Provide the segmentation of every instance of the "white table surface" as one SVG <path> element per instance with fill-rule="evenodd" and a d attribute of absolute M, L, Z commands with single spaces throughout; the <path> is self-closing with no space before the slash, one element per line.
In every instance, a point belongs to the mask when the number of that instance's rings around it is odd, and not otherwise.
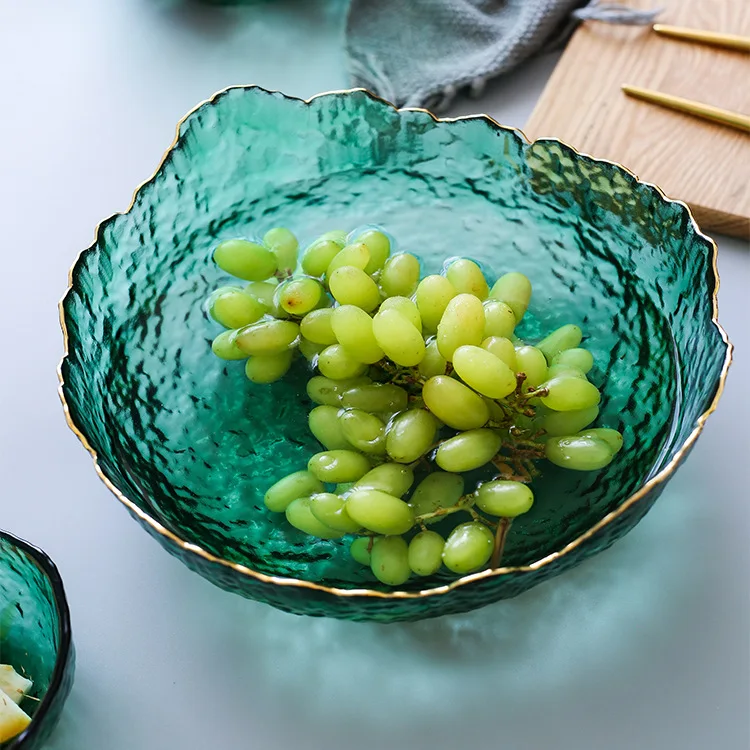
<path fill-rule="evenodd" d="M 219 88 L 236 83 L 255 83 L 303 96 L 346 86 L 340 39 L 342 1 L 299 0 L 228 12 L 176 9 L 164 0 L 87 0 L 45 1 L 0 0 L 0 237 L 3 281 L 0 299 L 0 525 L 47 549 L 59 565 L 69 594 L 78 659 L 76 684 L 49 750 L 141 750 L 402 748 L 540 750 L 746 750 L 750 744 L 750 650 L 748 432 L 750 251 L 745 243 L 720 237 L 721 320 L 738 348 L 722 402 L 689 460 L 642 523 L 615 547 L 574 570 L 519 597 L 470 614 L 409 625 L 381 626 L 295 617 L 220 591 L 169 556 L 135 524 L 95 476 L 90 459 L 66 426 L 56 392 L 56 366 L 63 346 L 55 308 L 76 253 L 90 243 L 96 222 L 128 205 L 133 188 L 151 174 L 183 113 Z M 509 125 L 523 126 L 554 64 L 546 57 L 489 90 L 484 100 L 459 102 L 454 113 L 485 110 Z"/>

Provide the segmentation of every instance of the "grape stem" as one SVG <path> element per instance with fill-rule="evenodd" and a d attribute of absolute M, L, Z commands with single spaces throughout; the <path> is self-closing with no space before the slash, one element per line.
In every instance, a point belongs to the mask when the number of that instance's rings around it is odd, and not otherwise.
<path fill-rule="evenodd" d="M 439 508 L 435 511 L 420 515 L 415 518 L 415 522 L 421 525 L 428 520 L 445 516 L 453 513 L 463 511 L 472 514 L 472 508 L 459 504 L 458 504 L 453 506 L 444 508 Z"/>
<path fill-rule="evenodd" d="M 526 469 L 531 477 L 540 476 L 541 473 L 532 459 L 523 459 L 523 463 Z"/>
<path fill-rule="evenodd" d="M 526 400 L 537 397 L 545 397 L 549 395 L 549 390 L 545 387 L 544 387 L 529 391 L 521 396 Z"/>
<path fill-rule="evenodd" d="M 488 518 L 474 508 L 471 509 L 473 520 L 481 523 L 490 528 L 494 530 L 497 529 L 498 523 Z"/>
<path fill-rule="evenodd" d="M 512 522 L 512 518 L 502 517 L 498 524 L 495 536 L 493 552 L 490 563 L 490 567 L 494 569 L 498 568 L 502 557 L 507 536 Z"/>
<path fill-rule="evenodd" d="M 385 359 L 378 361 L 376 366 L 388 378 L 390 383 L 400 386 L 406 389 L 410 397 L 417 397 L 421 396 L 421 390 L 426 381 L 421 375 L 416 367 L 412 368 L 405 368 L 394 364 Z"/>
<path fill-rule="evenodd" d="M 501 478 L 505 480 L 520 482 L 526 484 L 531 481 L 531 476 L 525 466 L 518 460 L 508 459 L 513 460 L 515 467 L 504 461 L 502 456 L 498 454 L 492 461 L 493 465 L 499 470 Z"/>

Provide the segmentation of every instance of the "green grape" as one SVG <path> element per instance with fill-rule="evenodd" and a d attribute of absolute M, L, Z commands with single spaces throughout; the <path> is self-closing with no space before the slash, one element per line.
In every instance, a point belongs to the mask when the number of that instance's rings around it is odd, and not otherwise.
<path fill-rule="evenodd" d="M 325 492 L 311 495 L 309 507 L 315 518 L 329 528 L 346 533 L 353 533 L 359 531 L 361 527 L 350 518 L 346 510 L 344 499 L 335 494 Z"/>
<path fill-rule="evenodd" d="M 542 403 L 549 408 L 559 412 L 585 409 L 598 404 L 601 396 L 597 388 L 586 380 L 567 375 L 563 375 L 547 381 L 544 385 L 549 394 L 541 397 Z"/>
<path fill-rule="evenodd" d="M 603 468 L 611 462 L 614 454 L 609 444 L 603 440 L 594 437 L 572 436 L 562 436 L 548 439 L 545 444 L 546 457 L 552 463 L 565 468 L 580 471 L 591 471 Z"/>
<path fill-rule="evenodd" d="M 300 331 L 303 337 L 315 344 L 330 345 L 337 343 L 337 338 L 332 327 L 334 309 L 329 308 L 310 311 L 300 322 Z"/>
<path fill-rule="evenodd" d="M 304 253 L 301 260 L 301 266 L 304 273 L 314 277 L 320 278 L 325 274 L 331 262 L 341 250 L 343 246 L 331 239 L 320 238 L 307 248 Z"/>
<path fill-rule="evenodd" d="M 424 340 L 419 330 L 403 315 L 395 309 L 388 309 L 377 313 L 373 319 L 373 332 L 378 344 L 389 358 L 398 365 L 409 367 L 417 365 L 424 358 L 425 352 Z"/>
<path fill-rule="evenodd" d="M 506 274 L 498 279 L 490 292 L 490 297 L 504 302 L 510 306 L 514 313 L 517 324 L 521 321 L 528 307 L 532 293 L 532 288 L 531 283 L 527 277 L 520 273 L 513 272 Z"/>
<path fill-rule="evenodd" d="M 408 466 L 394 463 L 384 463 L 372 469 L 354 484 L 354 488 L 361 489 L 371 489 L 378 490 L 395 497 L 401 498 L 410 488 L 414 480 L 413 471 Z"/>
<path fill-rule="evenodd" d="M 445 271 L 446 276 L 458 293 L 466 293 L 471 294 L 482 300 L 486 299 L 489 292 L 489 288 L 485 278 L 480 268 L 475 262 L 468 259 L 459 259 L 450 264 Z"/>
<path fill-rule="evenodd" d="M 524 484 L 516 481 L 494 480 L 480 484 L 476 492 L 476 506 L 481 510 L 493 516 L 512 518 L 525 513 L 533 506 L 534 498 L 531 489 Z"/>
<path fill-rule="evenodd" d="M 443 276 L 435 275 L 430 275 L 420 281 L 416 291 L 416 303 L 424 328 L 431 332 L 435 332 L 448 304 L 458 293 L 449 280 Z"/>
<path fill-rule="evenodd" d="M 412 300 L 406 297 L 398 296 L 394 296 L 385 299 L 381 304 L 379 310 L 381 313 L 385 310 L 392 309 L 396 310 L 406 318 L 421 334 L 422 328 L 422 323 L 418 308 Z"/>
<path fill-rule="evenodd" d="M 437 430 L 437 423 L 434 417 L 428 412 L 422 409 L 412 409 L 402 413 L 395 417 L 388 427 L 386 435 L 386 449 L 390 458 L 396 462 L 409 464 L 415 461 L 427 452 L 433 444 Z"/>
<path fill-rule="evenodd" d="M 545 355 L 547 361 L 551 363 L 553 359 L 563 351 L 575 348 L 581 343 L 582 337 L 582 330 L 576 325 L 569 324 L 561 327 L 552 332 L 535 346 Z"/>
<path fill-rule="evenodd" d="M 420 270 L 419 261 L 415 256 L 408 253 L 401 253 L 389 258 L 384 267 L 380 277 L 380 285 L 386 297 L 397 296 L 409 297 L 413 294 L 419 281 Z"/>
<path fill-rule="evenodd" d="M 433 513 L 442 508 L 449 508 L 455 506 L 464 495 L 464 479 L 460 475 L 438 471 L 434 471 L 426 476 L 415 489 L 410 499 L 410 505 L 415 516 L 418 517 Z M 428 525 L 439 521 L 442 517 L 438 516 L 424 521 Z"/>
<path fill-rule="evenodd" d="M 623 437 L 621 433 L 616 430 L 608 428 L 594 428 L 579 432 L 577 436 L 585 438 L 594 438 L 607 443 L 614 455 L 619 452 L 623 445 Z"/>
<path fill-rule="evenodd" d="M 487 406 L 489 414 L 489 420 L 495 422 L 500 423 L 504 422 L 506 418 L 506 414 L 502 407 L 495 401 L 484 396 L 483 399 Z"/>
<path fill-rule="evenodd" d="M 433 531 L 421 531 L 413 537 L 408 547 L 408 560 L 411 571 L 420 576 L 430 576 L 437 572 L 442 564 L 442 557 L 445 541 L 441 535 Z"/>
<path fill-rule="evenodd" d="M 254 299 L 262 304 L 266 310 L 271 310 L 274 305 L 273 298 L 278 284 L 277 279 L 273 278 L 266 281 L 254 281 L 247 284 L 244 290 L 246 294 L 250 295 Z"/>
<path fill-rule="evenodd" d="M 525 345 L 516 348 L 517 373 L 524 373 L 526 376 L 524 383 L 525 390 L 536 388 L 547 380 L 548 372 L 546 359 L 541 351 L 534 347 Z"/>
<path fill-rule="evenodd" d="M 350 554 L 355 561 L 363 565 L 370 566 L 371 560 L 371 553 L 370 546 L 372 542 L 371 537 L 359 537 L 352 541 L 350 548 Z"/>
<path fill-rule="evenodd" d="M 423 386 L 422 397 L 427 407 L 441 422 L 457 430 L 468 430 L 480 427 L 486 423 L 489 417 L 487 406 L 480 396 L 465 385 L 448 376 L 436 376 L 429 379 Z"/>
<path fill-rule="evenodd" d="M 437 329 L 437 340 L 440 353 L 448 361 L 452 361 L 453 352 L 460 346 L 465 345 L 479 346 L 483 338 L 485 322 L 483 306 L 478 298 L 470 294 L 462 293 L 451 299 L 447 306 Z"/>
<path fill-rule="evenodd" d="M 424 378 L 430 378 L 436 376 L 445 374 L 447 363 L 440 353 L 436 339 L 432 337 L 426 345 L 424 357 L 418 366 L 419 374 Z"/>
<path fill-rule="evenodd" d="M 282 308 L 280 302 L 278 292 L 278 286 L 274 296 L 273 303 L 267 314 L 278 320 L 288 320 L 293 316 Z"/>
<path fill-rule="evenodd" d="M 339 251 L 329 264 L 325 274 L 329 279 L 337 269 L 345 267 L 354 267 L 364 271 L 371 258 L 370 253 L 366 245 L 361 243 L 347 245 Z"/>
<path fill-rule="evenodd" d="M 320 376 L 315 376 L 308 381 L 306 390 L 309 397 L 314 403 L 335 406 L 342 405 L 342 395 L 347 391 L 353 388 L 370 384 L 371 380 L 367 376 L 339 381 L 332 380 L 328 378 Z"/>
<path fill-rule="evenodd" d="M 500 337 L 509 339 L 513 334 L 516 323 L 514 312 L 506 303 L 495 300 L 488 300 L 483 303 L 485 322 L 483 338 L 494 337 Z"/>
<path fill-rule="evenodd" d="M 581 348 L 571 348 L 562 351 L 555 356 L 552 361 L 552 365 L 565 365 L 577 368 L 585 374 L 589 372 L 592 368 L 594 363 L 593 355 L 587 349 Z"/>
<path fill-rule="evenodd" d="M 484 524 L 476 522 L 467 522 L 455 527 L 446 540 L 442 555 L 442 560 L 446 567 L 454 573 L 465 574 L 480 569 L 485 566 L 490 559 L 494 546 L 494 537 L 491 531 Z"/>
<path fill-rule="evenodd" d="M 208 307 L 209 313 L 214 320 L 229 329 L 237 329 L 257 321 L 265 314 L 266 308 L 263 304 L 245 292 L 239 287 L 226 286 L 215 290 L 208 299 Z"/>
<path fill-rule="evenodd" d="M 340 343 L 326 347 L 319 355 L 317 361 L 317 366 L 323 376 L 327 377 L 334 380 L 341 380 L 353 378 L 363 374 L 367 369 L 367 365 L 354 358 Z"/>
<path fill-rule="evenodd" d="M 264 245 L 272 251 L 277 259 L 278 268 L 291 273 L 295 268 L 297 264 L 298 241 L 294 234 L 288 229 L 283 227 L 277 227 L 271 229 L 264 235 L 263 240 Z"/>
<path fill-rule="evenodd" d="M 329 289 L 334 298 L 342 305 L 354 305 L 368 312 L 376 308 L 380 302 L 380 294 L 377 286 L 373 279 L 362 270 L 352 266 L 343 266 L 335 270 L 329 278 Z"/>
<path fill-rule="evenodd" d="M 320 480 L 328 483 L 353 482 L 361 478 L 372 468 L 369 460 L 361 454 L 351 450 L 332 450 L 315 454 L 308 462 L 308 470 Z"/>
<path fill-rule="evenodd" d="M 253 382 L 260 384 L 268 384 L 279 380 L 287 373 L 291 366 L 294 350 L 287 350 L 276 354 L 256 356 L 252 356 L 247 360 L 245 371 L 247 378 Z"/>
<path fill-rule="evenodd" d="M 414 517 L 410 506 L 402 500 L 379 490 L 369 489 L 353 489 L 346 501 L 346 508 L 350 517 L 364 528 L 379 534 L 401 534 L 407 532 L 414 524 Z"/>
<path fill-rule="evenodd" d="M 481 346 L 498 358 L 511 368 L 514 372 L 518 371 L 516 351 L 515 347 L 510 339 L 496 336 L 491 336 L 483 340 Z"/>
<path fill-rule="evenodd" d="M 221 359 L 230 361 L 233 360 L 242 360 L 248 358 L 248 354 L 239 348 L 236 343 L 236 331 L 227 330 L 221 333 L 212 341 L 212 350 L 215 355 Z"/>
<path fill-rule="evenodd" d="M 371 570 L 378 580 L 387 585 L 396 586 L 403 584 L 409 577 L 411 572 L 408 560 L 408 546 L 401 536 L 389 536 L 376 541 L 371 552 Z"/>
<path fill-rule="evenodd" d="M 353 305 L 342 305 L 334 309 L 331 322 L 333 332 L 340 344 L 356 359 L 362 362 L 370 364 L 377 362 L 384 357 L 384 353 L 376 341 L 373 331 L 373 321 L 369 314 L 360 308 Z"/>
<path fill-rule="evenodd" d="M 351 445 L 344 435 L 341 424 L 338 417 L 339 411 L 338 407 L 329 405 L 320 405 L 311 410 L 308 417 L 309 429 L 317 440 L 328 450 L 352 449 Z"/>
<path fill-rule="evenodd" d="M 267 508 L 274 512 L 283 512 L 294 499 L 325 491 L 324 485 L 308 471 L 298 471 L 284 477 L 271 486 L 265 493 L 264 502 Z"/>
<path fill-rule="evenodd" d="M 495 399 L 500 399 L 504 398 L 514 391 L 517 383 L 515 373 L 509 368 L 507 364 L 490 352 L 478 346 L 461 346 L 454 351 L 453 358 L 453 364 L 456 372 L 463 381 L 476 391 L 485 396 Z"/>
<path fill-rule="evenodd" d="M 355 449 L 367 454 L 382 455 L 386 453 L 385 434 L 385 423 L 377 417 L 364 411 L 355 409 L 345 409 L 339 415 L 339 419 L 344 436 Z"/>
<path fill-rule="evenodd" d="M 301 497 L 292 501 L 287 507 L 285 512 L 287 520 L 293 527 L 310 535 L 323 539 L 334 539 L 341 538 L 345 532 L 333 529 L 327 526 L 316 518 L 312 513 L 310 497 Z"/>
<path fill-rule="evenodd" d="M 327 346 L 323 344 L 316 344 L 301 336 L 298 343 L 298 347 L 301 354 L 309 361 L 311 361 L 317 357 Z"/>
<path fill-rule="evenodd" d="M 563 376 L 572 377 L 584 380 L 588 379 L 586 376 L 580 369 L 567 365 L 561 365 L 550 365 L 548 369 L 548 379 L 554 379 Z"/>
<path fill-rule="evenodd" d="M 499 451 L 502 441 L 500 436 L 495 431 L 488 429 L 477 429 L 464 432 L 442 442 L 437 451 L 435 461 L 439 467 L 448 472 L 460 473 L 474 470 L 490 462 Z"/>
<path fill-rule="evenodd" d="M 370 413 L 384 413 L 398 412 L 407 408 L 408 402 L 408 394 L 401 388 L 389 383 L 379 384 L 368 383 L 354 385 L 344 392 L 340 402 L 344 407 L 361 409 Z"/>
<path fill-rule="evenodd" d="M 599 407 L 595 405 L 585 409 L 562 412 L 551 412 L 544 415 L 541 420 L 541 426 L 549 436 L 559 436 L 572 435 L 577 433 L 595 421 L 599 413 Z"/>
<path fill-rule="evenodd" d="M 274 298 L 275 304 L 291 315 L 304 316 L 314 310 L 319 304 L 324 294 L 323 288 L 318 280 L 308 277 L 299 277 L 289 279 L 278 286 Z"/>
<path fill-rule="evenodd" d="M 347 239 L 348 233 L 344 230 L 332 230 L 325 233 L 319 237 L 319 240 L 329 240 L 334 242 L 341 247 L 345 246 L 347 243 Z"/>
<path fill-rule="evenodd" d="M 242 239 L 232 239 L 221 242 L 214 250 L 213 258 L 216 264 L 224 271 L 236 277 L 249 281 L 262 281 L 273 275 L 277 268 L 277 258 L 271 251 L 259 244 Z"/>
<path fill-rule="evenodd" d="M 291 321 L 265 320 L 239 329 L 236 334 L 236 345 L 249 355 L 263 355 L 280 353 L 294 345 L 299 335 L 299 325 Z"/>
<path fill-rule="evenodd" d="M 372 274 L 381 269 L 384 265 L 389 256 L 391 248 L 390 240 L 388 236 L 382 232 L 375 229 L 369 229 L 357 236 L 354 242 L 363 243 L 367 248 L 370 254 L 370 259 L 367 265 L 364 269 L 366 273 Z"/>
<path fill-rule="evenodd" d="M 316 306 L 315 310 L 334 308 L 336 303 L 332 296 L 328 294 L 324 287 L 321 295 L 320 300 Z"/>

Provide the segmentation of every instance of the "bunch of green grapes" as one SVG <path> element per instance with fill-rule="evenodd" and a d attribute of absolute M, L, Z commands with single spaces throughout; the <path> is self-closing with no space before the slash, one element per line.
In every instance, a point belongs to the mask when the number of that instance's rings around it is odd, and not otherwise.
<path fill-rule="evenodd" d="M 480 267 L 468 258 L 448 261 L 442 274 L 420 278 L 420 261 L 410 253 L 391 254 L 391 238 L 375 227 L 353 232 L 333 231 L 319 237 L 298 257 L 298 239 L 286 228 L 273 228 L 258 243 L 236 238 L 217 245 L 213 258 L 220 268 L 250 284 L 217 289 L 207 301 L 211 317 L 229 329 L 213 341 L 213 353 L 226 360 L 246 360 L 246 376 L 255 383 L 269 383 L 284 377 L 298 351 L 314 368 L 306 390 L 315 406 L 309 414 L 309 429 L 325 449 L 310 458 L 307 468 L 278 480 L 265 494 L 265 505 L 304 533 L 327 540 L 355 534 L 350 553 L 385 584 L 399 586 L 412 575 L 433 576 L 443 565 L 456 575 L 499 565 L 511 519 L 528 511 L 534 502 L 531 485 L 540 459 L 574 470 L 596 470 L 608 465 L 623 443 L 617 430 L 591 427 L 599 414 L 600 391 L 586 378 L 594 363 L 592 353 L 581 347 L 582 331 L 577 325 L 565 325 L 531 346 L 514 334 L 531 301 L 532 283 L 521 273 L 505 273 L 490 287 Z M 490 464 L 497 470 L 494 478 L 466 490 L 464 474 Z M 433 525 L 450 517 L 457 523 L 447 534 L 438 533 Z"/>

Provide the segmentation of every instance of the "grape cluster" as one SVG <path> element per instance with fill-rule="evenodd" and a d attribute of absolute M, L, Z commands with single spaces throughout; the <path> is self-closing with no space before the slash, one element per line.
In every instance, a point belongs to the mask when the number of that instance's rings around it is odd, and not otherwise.
<path fill-rule="evenodd" d="M 540 458 L 573 470 L 597 470 L 607 465 L 623 443 L 617 430 L 590 427 L 599 414 L 600 391 L 586 378 L 594 363 L 592 353 L 581 347 L 582 331 L 577 325 L 563 325 L 532 346 L 517 337 L 514 330 L 526 313 L 532 294 L 531 282 L 521 273 L 506 273 L 490 287 L 477 263 L 463 258 L 447 262 L 443 274 L 421 278 L 418 257 L 406 252 L 391 254 L 391 238 L 375 226 L 353 232 L 333 231 L 319 237 L 298 257 L 298 239 L 286 228 L 272 228 L 259 243 L 237 238 L 220 243 L 213 253 L 218 267 L 250 284 L 217 289 L 208 300 L 209 315 L 228 329 L 213 341 L 213 353 L 226 360 L 246 360 L 246 377 L 259 384 L 282 379 L 298 351 L 316 371 L 307 384 L 307 394 L 316 405 L 309 414 L 309 429 L 325 449 L 310 458 L 307 468 L 280 479 L 264 495 L 268 510 L 285 514 L 290 525 L 320 539 L 336 539 L 352 533 L 351 554 L 382 582 L 396 587 L 413 575 L 430 576 L 444 566 L 457 575 L 499 564 L 511 519 L 530 510 L 535 498 L 530 487 Z M 489 464 L 496 468 L 496 477 L 466 491 L 464 474 Z M 463 521 L 441 534 L 449 515 Z"/>

